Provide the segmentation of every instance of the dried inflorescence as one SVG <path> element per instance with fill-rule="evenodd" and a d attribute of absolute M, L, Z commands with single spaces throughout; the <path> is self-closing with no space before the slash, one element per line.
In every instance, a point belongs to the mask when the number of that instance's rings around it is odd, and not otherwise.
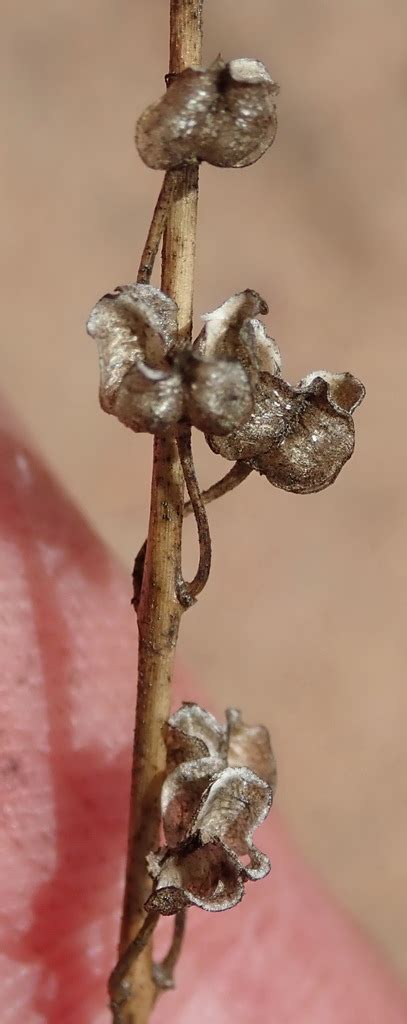
<path fill-rule="evenodd" d="M 304 494 L 319 491 L 332 483 L 354 450 L 355 434 L 352 413 L 365 395 L 364 385 L 349 373 L 313 372 L 293 387 L 281 377 L 281 357 L 277 345 L 267 334 L 261 320 L 247 317 L 239 332 L 239 340 L 234 342 L 234 351 L 245 367 L 252 384 L 253 406 L 250 416 L 223 438 L 207 432 L 207 439 L 213 451 L 227 459 L 243 462 L 264 475 L 273 484 L 286 490 Z M 233 304 L 240 296 L 235 296 L 205 318 L 206 324 L 195 345 L 207 353 L 232 343 L 233 326 L 224 327 L 232 315 Z"/>
<path fill-rule="evenodd" d="M 212 436 L 207 438 L 212 450 L 227 459 L 242 461 L 266 477 L 274 485 L 288 491 L 305 494 L 317 492 L 332 484 L 343 466 L 353 453 L 355 441 L 355 433 L 352 413 L 363 399 L 365 392 L 363 384 L 349 373 L 331 373 L 327 371 L 313 371 L 294 388 L 280 376 L 280 367 L 276 364 L 274 373 L 261 373 L 256 386 L 253 411 L 249 419 L 225 438 Z"/>
<path fill-rule="evenodd" d="M 269 813 L 276 784 L 276 767 L 268 733 L 264 726 L 246 726 L 236 708 L 226 712 L 226 727 L 221 727 L 215 718 L 196 704 L 185 703 L 170 719 L 167 728 L 168 774 L 162 790 L 162 812 L 166 847 L 149 857 L 149 870 L 154 882 L 153 892 L 148 902 L 148 908 L 166 915 L 175 913 L 184 907 L 194 905 L 210 911 L 221 911 L 234 906 L 243 897 L 245 881 L 261 879 L 270 871 L 270 861 L 253 844 L 253 833 Z"/>
<path fill-rule="evenodd" d="M 275 99 L 279 89 L 261 61 L 241 58 L 226 63 L 220 57 L 208 69 L 188 68 L 176 77 L 160 100 L 147 108 L 138 121 L 136 132 L 136 143 L 140 156 L 150 168 L 169 169 L 191 161 L 204 161 L 219 167 L 244 167 L 257 161 L 274 141 L 277 125 Z"/>
<path fill-rule="evenodd" d="M 312 372 L 294 387 L 282 378 L 280 351 L 257 316 L 268 311 L 267 305 L 257 292 L 248 289 L 229 298 L 219 308 L 204 316 L 205 325 L 195 342 L 179 347 L 177 340 L 177 306 L 167 295 L 149 285 L 134 284 L 118 288 L 97 303 L 88 321 L 88 332 L 98 343 L 101 376 L 100 397 L 102 408 L 136 431 L 175 435 L 182 421 L 191 424 L 204 432 L 213 451 L 230 460 L 243 462 L 263 475 L 273 484 L 286 490 L 304 494 L 319 491 L 333 482 L 354 449 L 355 435 L 352 413 L 364 398 L 365 388 L 351 373 Z"/>
<path fill-rule="evenodd" d="M 208 337 L 207 345 L 200 336 L 195 345 L 179 346 L 177 332 L 177 306 L 167 295 L 150 285 L 131 284 L 116 288 L 114 293 L 105 295 L 95 306 L 88 320 L 87 329 L 98 345 L 100 369 L 100 402 L 103 409 L 134 430 L 162 434 L 175 433 L 179 423 L 185 420 L 204 432 L 227 434 L 249 417 L 253 406 L 253 384 L 246 367 L 251 365 L 251 350 L 250 339 L 245 340 L 245 326 L 249 317 L 267 311 L 267 306 L 256 292 L 249 290 L 234 298 L 218 332 L 216 344 Z"/>

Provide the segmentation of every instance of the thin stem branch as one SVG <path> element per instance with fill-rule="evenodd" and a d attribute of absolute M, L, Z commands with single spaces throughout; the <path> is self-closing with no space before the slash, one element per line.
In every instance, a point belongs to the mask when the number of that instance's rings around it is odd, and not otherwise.
<path fill-rule="evenodd" d="M 231 491 L 243 482 L 252 472 L 252 468 L 246 463 L 239 461 L 233 465 L 230 471 L 208 488 L 201 493 L 202 502 L 206 505 L 223 496 Z M 193 510 L 191 500 L 184 505 L 184 517 L 190 515 Z"/>
<path fill-rule="evenodd" d="M 231 491 L 246 479 L 252 471 L 251 467 L 246 463 L 240 461 L 235 463 L 229 472 L 207 489 L 202 492 L 200 496 L 203 503 L 208 504 Z M 147 544 L 147 539 L 140 549 L 135 559 L 132 577 L 133 581 L 133 593 L 132 604 L 137 609 L 139 603 L 143 576 Z M 184 506 L 184 518 L 189 516 L 193 511 L 193 506 L 191 501 L 187 501 Z"/>
<path fill-rule="evenodd" d="M 146 917 L 145 904 L 152 889 L 146 861 L 147 854 L 158 847 L 161 815 L 160 794 L 166 768 L 164 725 L 170 714 L 170 687 L 182 608 L 177 595 L 184 498 L 184 479 L 175 439 L 155 437 L 154 458 L 148 538 L 138 614 L 139 643 L 137 704 L 133 759 L 126 880 L 119 953 L 123 956 L 142 928 Z M 194 264 L 198 197 L 198 165 L 190 164 L 172 171 L 173 193 L 164 236 L 161 286 L 163 291 L 174 299 L 178 307 L 178 337 L 180 345 L 191 336 Z M 177 74 L 188 66 L 201 64 L 203 0 L 170 0 L 170 74 Z M 152 964 L 152 934 L 138 957 L 128 968 L 120 1024 L 147 1024 L 157 994 Z"/>
<path fill-rule="evenodd" d="M 207 515 L 196 475 L 192 452 L 191 439 L 191 428 L 187 427 L 180 432 L 177 443 L 179 454 L 187 489 L 197 526 L 199 545 L 199 560 L 197 572 L 193 580 L 189 583 L 184 581 L 180 567 L 180 577 L 177 590 L 179 599 L 185 607 L 191 606 L 205 587 L 209 576 L 211 564 L 211 540 Z"/>
<path fill-rule="evenodd" d="M 154 965 L 153 971 L 157 987 L 161 990 L 166 990 L 174 988 L 174 973 L 181 951 L 185 932 L 186 920 L 186 910 L 184 909 L 176 914 L 174 920 L 174 929 L 171 944 L 168 952 L 161 962 Z"/>
<path fill-rule="evenodd" d="M 131 985 L 129 978 L 130 970 L 148 943 L 158 922 L 159 916 L 159 911 L 150 911 L 137 935 L 127 947 L 111 974 L 108 983 L 108 990 L 110 998 L 110 1006 L 112 1011 L 114 1024 L 123 1024 L 122 1010 L 128 998 Z"/>
<path fill-rule="evenodd" d="M 150 282 L 153 269 L 160 243 L 164 233 L 167 222 L 175 185 L 173 172 L 168 171 L 165 176 L 154 211 L 145 245 L 140 262 L 137 278 L 138 283 L 148 284 Z"/>

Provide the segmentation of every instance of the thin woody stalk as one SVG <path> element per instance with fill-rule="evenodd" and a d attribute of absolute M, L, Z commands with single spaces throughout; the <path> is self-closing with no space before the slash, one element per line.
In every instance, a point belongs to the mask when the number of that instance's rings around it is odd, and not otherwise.
<path fill-rule="evenodd" d="M 267 729 L 244 725 L 238 710 L 230 708 L 223 728 L 199 705 L 185 704 L 169 718 L 171 679 L 181 616 L 205 586 L 210 571 L 211 545 L 205 505 L 235 488 L 255 469 L 273 485 L 303 495 L 321 490 L 333 482 L 354 449 L 353 411 L 364 398 L 364 386 L 349 373 L 311 372 L 295 388 L 282 378 L 280 352 L 258 317 L 268 312 L 268 305 L 253 288 L 236 293 L 204 317 L 205 326 L 192 344 L 191 329 L 199 164 L 203 160 L 220 167 L 245 167 L 259 159 L 274 141 L 277 124 L 275 101 L 278 89 L 263 63 L 246 57 L 224 63 L 220 58 L 207 69 L 201 69 L 202 0 L 170 0 L 170 63 L 167 93 L 141 115 L 136 128 L 136 146 L 146 165 L 166 172 L 141 260 L 137 283 L 119 286 L 96 302 L 86 326 L 98 344 L 101 407 L 134 431 L 155 434 L 154 459 L 148 539 L 134 562 L 133 583 L 139 630 L 139 670 L 126 880 L 119 958 L 108 983 L 114 1024 L 147 1024 L 159 990 L 173 986 L 173 973 L 181 947 L 187 906 L 213 911 L 226 910 L 241 900 L 246 883 L 265 877 L 271 867 L 268 858 L 252 844 L 253 831 L 270 811 L 275 785 L 275 766 Z M 212 450 L 236 465 L 205 492 L 200 491 L 191 452 L 191 426 L 203 432 Z M 182 578 L 181 551 L 183 516 L 194 511 L 200 550 L 198 569 L 191 583 Z M 152 962 L 152 937 L 160 915 L 175 915 L 170 950 L 159 965 Z M 162 290 L 150 286 L 151 271 L 163 236 Z M 213 752 L 218 767 L 208 783 L 208 756 Z M 159 851 L 161 806 L 166 847 Z M 184 506 L 184 480 L 190 500 Z"/>
<path fill-rule="evenodd" d="M 162 728 L 170 713 L 170 690 L 174 659 L 182 608 L 177 596 L 177 583 L 179 579 L 184 493 L 184 478 L 175 440 L 155 437 L 149 528 L 145 566 L 138 615 L 139 641 L 138 686 L 131 794 L 127 868 L 120 945 L 121 956 L 141 929 L 146 916 L 144 906 L 151 889 L 146 863 L 147 854 L 159 845 L 160 811 L 160 793 L 166 765 L 166 750 Z M 162 290 L 178 304 L 178 326 L 180 345 L 191 335 L 194 267 L 198 190 L 198 163 L 185 166 L 171 172 L 172 201 L 163 242 Z M 122 1024 L 144 1024 L 148 1021 L 157 992 L 152 969 L 151 938 L 137 960 L 132 964 L 119 993 L 111 993 L 114 1018 Z M 176 75 L 186 67 L 200 64 L 202 40 L 202 0 L 170 0 L 170 76 Z"/>

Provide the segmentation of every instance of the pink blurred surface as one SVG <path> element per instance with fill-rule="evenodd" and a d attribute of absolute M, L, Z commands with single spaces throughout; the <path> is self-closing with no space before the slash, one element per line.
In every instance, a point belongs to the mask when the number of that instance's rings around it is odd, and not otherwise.
<path fill-rule="evenodd" d="M 242 173 L 202 170 L 196 286 L 196 319 L 238 288 L 255 287 L 270 301 L 268 327 L 281 346 L 287 378 L 295 382 L 311 368 L 351 369 L 365 381 L 369 393 L 357 420 L 356 454 L 330 491 L 300 500 L 254 479 L 210 511 L 214 553 L 210 586 L 183 624 L 179 653 L 214 705 L 241 704 L 246 717 L 266 722 L 272 732 L 279 765 L 279 804 L 300 847 L 329 886 L 382 947 L 400 974 L 406 977 L 407 754 L 405 484 L 406 270 L 406 64 L 407 6 L 404 0 L 312 0 L 205 0 L 205 56 L 209 61 L 221 50 L 226 59 L 243 53 L 263 59 L 281 85 L 278 138 L 267 157 Z M 2 385 L 48 463 L 128 570 L 145 535 L 151 462 L 150 438 L 132 436 L 98 410 L 96 353 L 83 328 L 90 307 L 102 292 L 133 278 L 161 177 L 140 165 L 133 144 L 135 116 L 161 92 L 167 59 L 167 0 L 101 0 L 22 3 L 3 0 L 0 54 L 3 75 L 2 232 L 3 236 L 1 362 Z M 226 465 L 197 443 L 199 477 L 205 486 L 223 472 Z M 186 563 L 193 564 L 193 526 L 187 523 Z M 133 621 L 124 619 L 130 659 L 135 642 Z M 117 608 L 130 615 L 118 581 Z M 21 627 L 34 635 L 31 614 Z"/>
<path fill-rule="evenodd" d="M 1 932 L 2 1022 L 14 1024 L 23 1019 L 29 1024 L 107 1024 L 105 981 L 115 955 L 123 872 L 135 682 L 135 620 L 129 604 L 129 584 L 115 562 L 23 443 L 3 432 L 0 445 L 2 612 L 0 628 L 2 732 L 0 779 L 2 794 L 1 855 Z M 155 1021 L 233 1021 L 245 1024 L 261 1019 L 280 1024 L 287 1022 L 355 1024 L 401 1024 L 406 1018 L 407 1004 L 387 970 L 357 930 L 338 909 L 296 854 L 275 811 L 261 833 L 262 847 L 272 854 L 273 870 L 266 882 L 250 885 L 242 905 L 220 916 L 191 912 L 184 955 L 178 969 L 178 990 L 160 1001 L 153 1016 Z M 181 673 L 177 683 L 176 702 L 197 695 Z"/>

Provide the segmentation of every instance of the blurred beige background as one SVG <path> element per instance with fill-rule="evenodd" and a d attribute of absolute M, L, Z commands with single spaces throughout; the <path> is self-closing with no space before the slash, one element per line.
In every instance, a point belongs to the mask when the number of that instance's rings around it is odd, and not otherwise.
<path fill-rule="evenodd" d="M 212 309 L 230 293 L 248 286 L 258 289 L 270 302 L 269 326 L 282 348 L 286 375 L 294 382 L 311 368 L 351 369 L 367 383 L 368 399 L 357 415 L 357 452 L 332 489 L 314 497 L 288 496 L 255 477 L 211 510 L 215 561 L 211 584 L 183 625 L 180 654 L 217 704 L 237 703 L 251 720 L 264 719 L 272 729 L 280 767 L 279 803 L 305 854 L 385 950 L 399 972 L 407 973 L 406 883 L 407 845 L 406 548 L 405 417 L 406 337 L 407 5 L 401 0 L 206 0 L 205 57 L 249 55 L 263 59 L 281 85 L 278 141 L 262 162 L 244 171 L 202 170 L 195 314 Z M 135 116 L 162 92 L 167 56 L 167 0 L 39 0 L 34 4 L 2 0 L 2 56 L 4 127 L 1 141 L 4 190 L 1 361 L 3 386 L 47 461 L 128 568 L 146 532 L 151 439 L 133 436 L 98 410 L 96 350 L 83 331 L 88 310 L 104 291 L 133 279 L 161 177 L 140 165 L 132 140 Z M 221 475 L 226 465 L 198 443 L 198 459 L 203 485 Z M 194 550 L 190 523 L 186 563 L 191 569 Z"/>

